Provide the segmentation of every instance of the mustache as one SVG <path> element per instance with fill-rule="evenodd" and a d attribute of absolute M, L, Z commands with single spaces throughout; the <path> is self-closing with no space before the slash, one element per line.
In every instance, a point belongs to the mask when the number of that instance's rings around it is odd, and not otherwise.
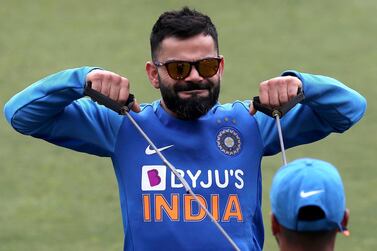
<path fill-rule="evenodd" d="M 175 92 L 185 91 L 198 90 L 209 90 L 214 86 L 210 83 L 204 83 L 190 82 L 186 82 L 186 84 L 179 84 L 174 87 Z"/>

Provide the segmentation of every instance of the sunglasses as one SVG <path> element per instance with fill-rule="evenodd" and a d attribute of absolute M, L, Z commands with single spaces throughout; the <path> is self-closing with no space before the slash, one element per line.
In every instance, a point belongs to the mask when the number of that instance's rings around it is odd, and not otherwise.
<path fill-rule="evenodd" d="M 206 58 L 193 62 L 187 61 L 171 60 L 164 63 L 158 62 L 153 63 L 158 67 L 165 66 L 167 70 L 168 74 L 172 79 L 179 80 L 183 80 L 189 76 L 193 65 L 195 67 L 201 77 L 205 78 L 209 78 L 215 75 L 218 71 L 221 60 L 221 58 L 215 57 L 209 57 L 211 58 Z"/>

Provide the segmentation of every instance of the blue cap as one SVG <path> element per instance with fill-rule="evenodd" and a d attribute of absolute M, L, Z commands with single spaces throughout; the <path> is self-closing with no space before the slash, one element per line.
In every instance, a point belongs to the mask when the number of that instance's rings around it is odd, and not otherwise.
<path fill-rule="evenodd" d="M 270 196 L 272 212 L 280 224 L 286 228 L 295 231 L 326 231 L 333 230 L 337 228 L 342 232 L 347 230 L 341 223 L 344 217 L 345 211 L 345 197 L 344 190 L 341 178 L 336 168 L 332 165 L 324 161 L 313 159 L 305 158 L 293 161 L 280 168 L 274 176 Z M 308 206 L 318 207 L 323 211 L 324 215 L 321 219 L 311 220 L 303 220 L 299 218 L 299 213 L 300 209 Z"/>

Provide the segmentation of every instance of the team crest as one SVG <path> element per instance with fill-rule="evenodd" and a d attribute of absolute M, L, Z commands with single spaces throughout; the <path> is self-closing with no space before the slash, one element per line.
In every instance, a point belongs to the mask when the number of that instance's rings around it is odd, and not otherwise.
<path fill-rule="evenodd" d="M 216 141 L 218 148 L 225 154 L 231 156 L 237 155 L 240 152 L 241 148 L 241 139 L 239 135 L 239 132 L 232 128 L 228 127 L 220 130 L 218 134 L 217 133 Z"/>

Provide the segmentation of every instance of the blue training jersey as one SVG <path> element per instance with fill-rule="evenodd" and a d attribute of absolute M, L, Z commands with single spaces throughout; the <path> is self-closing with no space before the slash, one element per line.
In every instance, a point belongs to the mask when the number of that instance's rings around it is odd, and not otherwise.
<path fill-rule="evenodd" d="M 111 158 L 118 183 L 124 231 L 124 250 L 233 250 L 230 245 L 205 213 L 185 190 L 181 184 L 159 158 L 155 152 L 127 119 L 83 96 L 86 75 L 95 68 L 83 67 L 63 71 L 40 80 L 16 95 L 5 105 L 4 112 L 8 121 L 18 132 L 45 140 L 54 144 L 82 152 Z M 141 113 L 130 113 L 164 155 L 187 181 L 193 191 L 242 250 L 263 250 L 264 234 L 261 210 L 261 160 L 263 156 L 277 154 L 280 150 L 275 120 L 259 112 L 252 116 L 248 113 L 250 101 L 238 101 L 223 105 L 217 104 L 205 115 L 196 120 L 186 121 L 173 117 L 162 108 L 158 100 L 150 104 L 143 104 Z M 306 98 L 281 119 L 286 148 L 317 141 L 332 132 L 342 132 L 348 129 L 362 117 L 366 108 L 366 101 L 361 95 L 334 79 L 322 76 L 289 71 L 282 74 L 296 76 L 301 80 Z"/>

